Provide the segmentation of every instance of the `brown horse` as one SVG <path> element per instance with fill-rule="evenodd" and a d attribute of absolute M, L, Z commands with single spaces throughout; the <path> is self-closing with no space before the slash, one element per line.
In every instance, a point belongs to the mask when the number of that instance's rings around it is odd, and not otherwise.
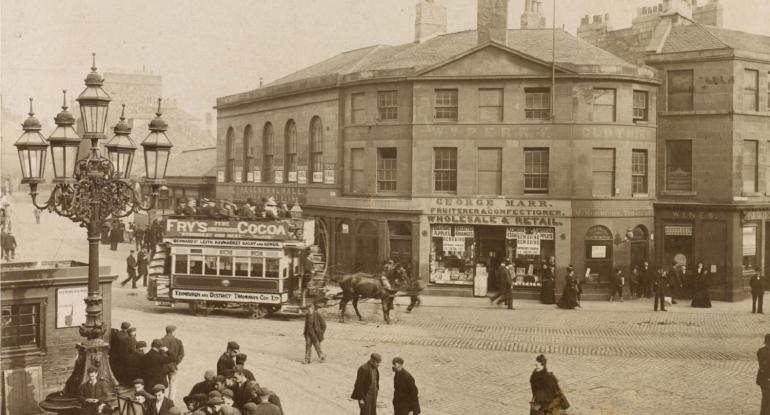
<path fill-rule="evenodd" d="M 347 303 L 352 300 L 353 307 L 359 320 L 363 319 L 357 307 L 359 299 L 365 299 L 369 298 L 381 300 L 384 321 L 390 325 L 390 318 L 389 313 L 393 306 L 394 299 L 396 291 L 386 289 L 382 284 L 379 277 L 368 274 L 360 273 L 345 276 L 338 284 L 342 290 L 342 298 L 340 302 L 340 321 L 344 322 L 346 307 Z"/>

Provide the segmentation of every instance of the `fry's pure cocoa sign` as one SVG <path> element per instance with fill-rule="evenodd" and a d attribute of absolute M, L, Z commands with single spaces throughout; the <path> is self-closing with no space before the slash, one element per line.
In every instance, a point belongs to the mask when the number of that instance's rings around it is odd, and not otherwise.
<path fill-rule="evenodd" d="M 200 237 L 240 239 L 246 238 L 251 239 L 286 240 L 290 238 L 290 234 L 288 224 L 283 222 L 273 221 L 224 221 L 185 219 L 179 219 L 169 218 L 166 223 L 166 227 L 164 237 Z"/>

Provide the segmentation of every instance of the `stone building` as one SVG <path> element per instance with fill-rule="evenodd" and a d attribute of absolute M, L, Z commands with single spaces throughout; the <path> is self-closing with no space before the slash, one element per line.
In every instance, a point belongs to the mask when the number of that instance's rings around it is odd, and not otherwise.
<path fill-rule="evenodd" d="M 614 31 L 596 30 L 595 23 L 586 24 L 586 18 L 578 31 L 579 36 L 587 34 L 587 40 L 611 52 L 628 55 L 630 60 L 647 64 L 656 69 L 662 84 L 659 91 L 657 149 L 657 201 L 655 205 L 656 263 L 665 266 L 675 262 L 694 266 L 697 261 L 703 261 L 713 272 L 711 283 L 712 299 L 737 300 L 748 296 L 748 279 L 756 273 L 767 275 L 770 270 L 770 196 L 770 57 L 770 37 L 721 28 L 722 5 L 713 0 L 702 6 L 684 1 L 669 1 L 660 6 L 641 8 L 631 28 Z"/>
<path fill-rule="evenodd" d="M 653 202 L 657 184 L 655 147 L 658 82 L 652 69 L 635 65 L 560 30 L 545 29 L 537 0 L 527 1 L 522 23 L 535 28 L 514 30 L 507 28 L 507 0 L 479 0 L 477 29 L 446 34 L 446 12 L 437 1 L 421 0 L 417 4 L 415 42 L 396 46 L 378 45 L 345 52 L 260 88 L 217 99 L 217 196 L 239 200 L 269 196 L 301 204 L 306 213 L 323 219 L 329 232 L 328 260 L 334 271 L 378 272 L 382 261 L 389 258 L 412 265 L 432 291 L 470 295 L 483 293 L 494 280 L 494 269 L 504 257 L 515 261 L 521 290 L 537 290 L 530 275 L 539 273 L 540 260 L 555 257 L 560 285 L 568 263 L 589 274 L 596 292 L 604 292 L 612 268 L 627 269 L 652 254 Z"/>

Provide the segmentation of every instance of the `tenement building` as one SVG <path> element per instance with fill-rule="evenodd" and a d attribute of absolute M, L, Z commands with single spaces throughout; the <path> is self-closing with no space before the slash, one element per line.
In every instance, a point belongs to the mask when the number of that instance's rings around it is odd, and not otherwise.
<path fill-rule="evenodd" d="M 693 2 L 679 0 L 640 9 L 630 29 L 612 31 L 584 19 L 578 34 L 587 34 L 586 40 L 611 52 L 634 55 L 629 60 L 647 63 L 657 70 L 662 83 L 659 91 L 657 149 L 657 202 L 655 206 L 656 262 L 665 266 L 675 262 L 692 266 L 702 260 L 713 273 L 711 284 L 712 299 L 737 300 L 749 296 L 748 279 L 757 273 L 766 276 L 770 270 L 770 99 L 770 37 L 757 35 L 721 28 L 722 5 L 713 0 L 699 7 Z"/>
<path fill-rule="evenodd" d="M 656 189 L 657 80 L 652 69 L 631 63 L 560 30 L 545 29 L 539 1 L 527 1 L 522 21 L 527 29 L 507 29 L 507 0 L 479 0 L 477 29 L 446 34 L 446 10 L 436 1 L 422 0 L 417 3 L 415 42 L 394 46 L 378 45 L 346 52 L 289 75 L 259 89 L 217 99 L 217 196 L 239 200 L 272 196 L 301 205 L 305 213 L 323 219 L 329 232 L 326 252 L 333 271 L 378 272 L 385 258 L 408 264 L 435 291 L 480 294 L 493 280 L 495 267 L 506 257 L 515 262 L 519 285 L 533 287 L 542 261 L 554 256 L 560 286 L 568 263 L 590 276 L 593 284 L 604 285 L 615 267 L 625 270 L 652 255 L 653 202 Z"/>

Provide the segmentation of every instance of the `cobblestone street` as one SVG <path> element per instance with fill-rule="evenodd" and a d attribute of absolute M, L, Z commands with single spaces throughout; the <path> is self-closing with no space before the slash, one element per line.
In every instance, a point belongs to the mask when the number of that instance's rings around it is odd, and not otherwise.
<path fill-rule="evenodd" d="M 513 311 L 497 308 L 483 298 L 423 297 L 423 305 L 408 315 L 400 298 L 393 325 L 383 325 L 378 303 L 363 302 L 360 306 L 365 322 L 338 323 L 333 309 L 327 309 L 327 339 L 323 345 L 329 359 L 323 364 L 301 365 L 304 349 L 301 319 L 278 317 L 252 321 L 236 313 L 214 313 L 207 317 L 193 316 L 184 305 L 173 309 L 157 307 L 146 300 L 143 291 L 114 285 L 113 326 L 125 320 L 138 327 L 138 339 L 149 341 L 162 335 L 166 324 L 178 325 L 177 335 L 185 342 L 186 356 L 180 368 L 180 388 L 185 392 L 215 365 L 228 340 L 237 340 L 259 382 L 279 394 L 287 414 L 357 414 L 357 404 L 349 399 L 357 367 L 374 351 L 382 354 L 380 399 L 383 413 L 391 413 L 392 382 L 389 360 L 396 355 L 404 358 L 419 387 L 423 411 L 427 414 L 527 414 L 530 392 L 528 379 L 537 353 L 544 353 L 572 404 L 569 414 L 758 414 L 760 394 L 754 380 L 756 369 L 755 353 L 770 325 L 766 315 L 751 315 L 749 302 L 731 303 L 714 302 L 713 309 L 692 309 L 687 305 L 674 305 L 668 313 L 652 312 L 651 299 L 634 300 L 623 303 L 586 302 L 583 309 L 568 311 L 530 301 L 515 301 Z M 19 242 L 18 260 L 86 259 L 85 230 L 50 214 L 43 214 L 41 225 L 34 225 L 31 206 L 17 193 L 13 228 Z M 101 262 L 123 278 L 129 244 L 121 244 L 117 252 L 101 246 Z M 47 244 L 39 243 L 46 229 Z"/>

